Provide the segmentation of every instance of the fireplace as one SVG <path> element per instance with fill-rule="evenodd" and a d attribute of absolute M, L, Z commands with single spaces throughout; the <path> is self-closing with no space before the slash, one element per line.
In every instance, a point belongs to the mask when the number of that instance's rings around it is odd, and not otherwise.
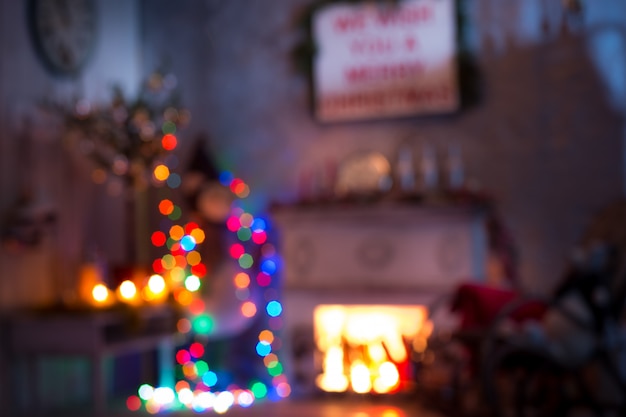
<path fill-rule="evenodd" d="M 327 392 L 342 392 L 387 394 L 401 391 L 411 386 L 414 379 L 411 363 L 412 342 L 429 326 L 425 323 L 427 310 L 424 306 L 376 305 L 318 305 L 314 311 L 314 348 L 317 356 L 315 362 L 315 383 L 317 388 Z"/>
<path fill-rule="evenodd" d="M 381 203 L 369 205 L 309 207 L 278 207 L 272 213 L 279 233 L 279 250 L 284 263 L 283 285 L 285 368 L 289 376 L 294 394 L 307 396 L 322 392 L 341 392 L 357 394 L 385 394 L 398 393 L 412 388 L 411 350 L 416 338 L 426 336 L 433 324 L 427 320 L 428 307 L 464 280 L 480 280 L 484 277 L 487 248 L 484 212 L 474 207 L 443 205 Z"/>

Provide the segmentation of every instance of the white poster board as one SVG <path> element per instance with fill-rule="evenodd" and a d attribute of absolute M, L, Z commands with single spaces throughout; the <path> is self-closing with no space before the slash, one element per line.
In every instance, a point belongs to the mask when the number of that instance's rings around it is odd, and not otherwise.
<path fill-rule="evenodd" d="M 313 35 L 316 47 L 313 72 L 316 117 L 322 121 L 338 121 L 395 117 L 453 112 L 458 109 L 459 101 L 456 60 L 456 32 L 454 0 L 405 0 L 394 4 L 366 1 L 356 4 L 338 3 L 323 7 L 313 16 Z"/>

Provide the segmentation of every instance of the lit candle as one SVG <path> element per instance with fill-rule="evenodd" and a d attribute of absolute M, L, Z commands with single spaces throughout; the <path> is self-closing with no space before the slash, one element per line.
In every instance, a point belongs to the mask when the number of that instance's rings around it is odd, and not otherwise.
<path fill-rule="evenodd" d="M 81 266 L 79 273 L 78 290 L 78 296 L 83 303 L 93 304 L 94 299 L 93 296 L 93 291 L 96 285 L 103 282 L 103 278 L 95 264 L 91 263 L 88 263 Z"/>
<path fill-rule="evenodd" d="M 168 289 L 164 279 L 161 275 L 155 274 L 150 277 L 148 281 L 147 285 L 143 290 L 143 296 L 146 301 L 153 302 L 163 302 L 166 298 L 168 294 Z"/>
<path fill-rule="evenodd" d="M 126 280 L 121 283 L 116 292 L 117 296 L 119 300 L 128 304 L 136 305 L 140 302 L 136 285 L 130 280 Z"/>
<path fill-rule="evenodd" d="M 103 307 L 111 305 L 113 301 L 112 297 L 111 297 L 109 289 L 103 284 L 99 283 L 94 286 L 91 292 L 93 303 L 94 306 Z"/>

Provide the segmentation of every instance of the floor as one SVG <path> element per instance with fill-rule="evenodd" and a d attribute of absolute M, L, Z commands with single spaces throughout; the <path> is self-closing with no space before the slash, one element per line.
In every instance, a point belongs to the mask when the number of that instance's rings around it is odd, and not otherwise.
<path fill-rule="evenodd" d="M 309 399 L 305 400 L 293 399 L 287 399 L 277 402 L 259 402 L 248 408 L 233 407 L 223 414 L 210 411 L 199 414 L 191 411 L 183 412 L 168 412 L 156 414 L 157 416 L 168 417 L 194 417 L 200 415 L 206 416 L 245 417 L 445 417 L 440 414 L 427 410 L 416 402 L 406 400 L 374 399 L 361 398 L 361 399 L 340 398 L 336 399 Z M 121 407 L 113 406 L 103 417 L 147 417 L 152 415 L 144 411 L 131 412 Z M 52 413 L 47 413 L 40 415 L 29 414 L 23 417 L 96 417 L 93 412 L 85 411 L 68 412 L 66 409 L 62 414 Z"/>
<path fill-rule="evenodd" d="M 233 408 L 224 415 L 230 417 L 441 417 L 436 414 L 421 407 L 415 403 L 401 402 L 362 400 L 352 400 L 341 399 L 337 400 L 285 400 L 275 403 L 267 402 L 254 405 L 249 408 Z M 175 417 L 185 417 L 181 415 Z"/>

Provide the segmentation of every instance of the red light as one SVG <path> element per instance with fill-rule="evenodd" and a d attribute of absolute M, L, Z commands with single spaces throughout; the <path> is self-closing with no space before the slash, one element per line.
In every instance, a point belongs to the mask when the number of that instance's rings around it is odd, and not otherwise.
<path fill-rule="evenodd" d="M 179 350 L 176 355 L 176 360 L 180 365 L 184 365 L 185 364 L 191 360 L 191 357 L 189 352 L 185 350 Z"/>
<path fill-rule="evenodd" d="M 189 351 L 191 355 L 195 358 L 200 358 L 204 355 L 205 351 L 204 346 L 201 344 L 197 342 L 194 343 L 189 346 Z"/>
<path fill-rule="evenodd" d="M 152 268 L 155 273 L 159 274 L 163 273 L 164 269 L 163 265 L 162 260 L 163 259 L 159 258 L 155 260 L 154 260 L 152 264 Z"/>
<path fill-rule="evenodd" d="M 230 188 L 233 193 L 237 193 L 237 190 L 241 188 L 242 186 L 245 187 L 245 185 L 243 181 L 241 179 L 235 178 L 230 184 Z"/>
<path fill-rule="evenodd" d="M 265 231 L 254 231 L 252 234 L 252 241 L 257 244 L 262 244 L 266 242 L 267 240 L 267 235 Z"/>
<path fill-rule="evenodd" d="M 271 282 L 271 276 L 263 272 L 262 272 L 258 274 L 256 278 L 258 284 L 263 287 L 269 286 Z"/>
<path fill-rule="evenodd" d="M 205 304 L 202 300 L 198 299 L 195 299 L 191 304 L 189 307 L 190 312 L 194 315 L 198 315 L 204 312 L 205 308 Z"/>
<path fill-rule="evenodd" d="M 157 247 L 161 247 L 161 246 L 165 245 L 167 239 L 166 235 L 162 232 L 161 231 L 157 231 L 152 234 L 151 239 L 153 245 Z"/>
<path fill-rule="evenodd" d="M 231 257 L 235 259 L 239 259 L 245 252 L 245 249 L 243 245 L 239 243 L 234 243 L 230 248 L 230 253 Z"/>
<path fill-rule="evenodd" d="M 138 411 L 141 407 L 142 403 L 140 398 L 137 396 L 131 396 L 127 398 L 126 404 L 127 408 L 131 411 Z"/>
<path fill-rule="evenodd" d="M 241 224 L 239 218 L 235 216 L 232 216 L 227 219 L 226 225 L 229 231 L 234 232 L 236 232 L 241 226 Z"/>
<path fill-rule="evenodd" d="M 190 222 L 185 225 L 185 233 L 187 234 L 191 234 L 192 231 L 199 228 L 199 225 L 194 222 Z"/>
<path fill-rule="evenodd" d="M 162 141 L 162 147 L 166 150 L 170 151 L 176 148 L 177 144 L 177 138 L 172 134 L 167 134 L 163 136 Z"/>
<path fill-rule="evenodd" d="M 174 256 L 183 256 L 187 253 L 182 248 L 179 242 L 177 242 L 173 244 L 170 250 L 170 253 Z"/>
<path fill-rule="evenodd" d="M 187 265 L 187 261 L 185 256 L 183 255 L 176 255 L 175 258 L 176 262 L 176 266 L 180 267 L 181 268 L 185 268 Z"/>
<path fill-rule="evenodd" d="M 200 278 L 204 277 L 206 275 L 207 271 L 207 269 L 205 265 L 200 263 L 201 264 L 199 264 L 192 266 L 191 271 L 192 273 Z"/>
<path fill-rule="evenodd" d="M 163 199 L 159 204 L 159 211 L 161 214 L 166 216 L 171 214 L 172 213 L 174 209 L 174 205 L 172 201 L 167 199 Z"/>

